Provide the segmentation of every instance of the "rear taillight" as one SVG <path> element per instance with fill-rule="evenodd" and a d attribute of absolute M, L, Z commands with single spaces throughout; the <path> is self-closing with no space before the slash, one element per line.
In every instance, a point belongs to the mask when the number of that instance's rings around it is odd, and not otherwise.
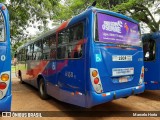
<path fill-rule="evenodd" d="M 99 82 L 99 78 L 96 77 L 94 80 L 94 84 L 98 84 Z"/>
<path fill-rule="evenodd" d="M 99 74 L 98 69 L 94 68 L 90 68 L 90 76 L 91 80 L 94 90 L 98 93 L 102 93 L 103 91 L 102 85 Z"/>
<path fill-rule="evenodd" d="M 6 88 L 7 84 L 4 82 L 0 82 L 0 90 L 4 90 Z"/>
<path fill-rule="evenodd" d="M 139 86 L 140 85 L 144 82 L 144 66 L 142 66 L 141 71 L 139 82 Z"/>
<path fill-rule="evenodd" d="M 2 99 L 6 94 L 9 86 L 10 80 L 10 71 L 4 71 L 6 72 L 2 72 L 0 75 L 0 99 Z"/>

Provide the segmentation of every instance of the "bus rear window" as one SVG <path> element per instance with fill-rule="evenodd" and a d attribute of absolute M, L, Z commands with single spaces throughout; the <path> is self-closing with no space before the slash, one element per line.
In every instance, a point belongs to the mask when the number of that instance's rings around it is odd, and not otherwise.
<path fill-rule="evenodd" d="M 116 17 L 105 14 L 99 13 L 97 13 L 97 26 L 96 31 L 97 29 L 96 41 L 110 43 L 123 44 L 139 46 L 140 44 L 140 40 L 139 25 L 135 23 L 129 21 Z"/>

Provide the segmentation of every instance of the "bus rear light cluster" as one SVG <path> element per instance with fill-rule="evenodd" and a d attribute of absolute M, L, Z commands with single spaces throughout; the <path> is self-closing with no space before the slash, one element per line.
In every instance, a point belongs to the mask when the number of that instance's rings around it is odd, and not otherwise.
<path fill-rule="evenodd" d="M 142 66 L 141 71 L 139 83 L 141 85 L 144 81 L 144 66 Z"/>
<path fill-rule="evenodd" d="M 2 99 L 6 94 L 9 86 L 10 80 L 10 71 L 4 71 L 6 72 L 2 72 L 0 75 L 0 99 Z"/>
<path fill-rule="evenodd" d="M 98 93 L 102 93 L 103 91 L 103 90 L 100 78 L 99 74 L 98 69 L 94 68 L 90 68 L 90 76 L 91 80 L 94 90 Z"/>

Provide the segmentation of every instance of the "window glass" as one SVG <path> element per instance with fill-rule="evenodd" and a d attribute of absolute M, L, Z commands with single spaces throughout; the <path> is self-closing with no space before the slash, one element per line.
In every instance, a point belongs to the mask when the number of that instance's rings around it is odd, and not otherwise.
<path fill-rule="evenodd" d="M 46 60 L 50 58 L 50 54 L 49 56 L 50 52 L 50 37 L 48 37 L 44 39 L 43 42 L 43 51 L 42 58 Z"/>
<path fill-rule="evenodd" d="M 97 13 L 97 26 L 95 33 L 97 33 L 99 34 L 95 36 L 96 39 L 98 35 L 98 39 L 96 41 L 108 43 L 120 44 L 124 44 L 136 46 L 140 46 L 140 35 L 139 24 L 114 16 L 109 15 L 101 13 Z M 98 32 L 97 30 L 98 28 Z"/>
<path fill-rule="evenodd" d="M 1 10 L 0 11 L 0 42 L 6 41 L 5 40 L 5 26 L 4 17 Z"/>
<path fill-rule="evenodd" d="M 56 59 L 56 35 L 55 34 L 51 36 L 50 39 L 50 50 L 51 48 L 50 53 L 50 59 Z"/>
<path fill-rule="evenodd" d="M 79 24 L 70 28 L 69 30 L 70 32 L 70 37 L 69 41 L 72 42 L 73 41 L 82 39 L 84 35 L 83 34 L 84 30 L 83 29 L 83 24 L 81 24 L 83 23 Z"/>
<path fill-rule="evenodd" d="M 43 49 L 49 49 L 49 45 L 50 47 L 49 42 L 49 38 L 45 38 L 43 41 Z"/>
<path fill-rule="evenodd" d="M 38 42 L 37 40 L 34 44 L 34 48 L 33 59 L 36 60 L 40 60 L 42 57 L 42 44 L 40 39 Z"/>
<path fill-rule="evenodd" d="M 33 58 L 33 44 L 29 45 L 27 47 L 27 60 L 32 60 Z"/>
<path fill-rule="evenodd" d="M 25 48 L 22 48 L 18 53 L 18 61 L 25 61 L 26 59 L 25 52 Z"/>
<path fill-rule="evenodd" d="M 34 52 L 37 52 L 42 51 L 42 45 L 41 41 L 37 41 L 36 43 L 35 41 L 34 48 Z"/>
<path fill-rule="evenodd" d="M 56 59 L 56 48 L 54 48 L 50 50 L 50 59 Z"/>
<path fill-rule="evenodd" d="M 50 38 L 50 46 L 51 48 L 55 48 L 56 46 L 56 35 L 52 35 Z"/>
<path fill-rule="evenodd" d="M 80 44 L 76 45 L 75 43 L 74 45 L 70 45 L 68 46 L 68 50 L 65 52 L 69 52 L 66 54 L 68 54 L 68 58 L 80 58 L 82 55 L 82 45 Z"/>
<path fill-rule="evenodd" d="M 67 51 L 66 46 L 60 46 L 62 47 L 58 47 L 57 52 L 58 50 L 57 58 L 60 59 L 67 58 L 67 56 L 66 49 Z"/>
<path fill-rule="evenodd" d="M 144 61 L 151 61 L 155 60 L 155 52 L 156 48 L 155 41 L 151 39 L 143 41 L 143 45 L 144 57 Z"/>
<path fill-rule="evenodd" d="M 60 32 L 59 31 L 58 38 L 58 44 L 64 44 L 69 42 L 69 29 L 65 29 L 67 30 L 64 30 Z"/>
<path fill-rule="evenodd" d="M 57 56 L 58 59 L 75 58 L 80 58 L 82 55 L 83 48 L 82 45 L 84 43 L 80 41 L 84 38 L 84 28 L 83 23 L 79 23 L 79 24 L 73 26 L 67 29 L 60 32 L 59 31 L 58 37 L 58 41 Z"/>

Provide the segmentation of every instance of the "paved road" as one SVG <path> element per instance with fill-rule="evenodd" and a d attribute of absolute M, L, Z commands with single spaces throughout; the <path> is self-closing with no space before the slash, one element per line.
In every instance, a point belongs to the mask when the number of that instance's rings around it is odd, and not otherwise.
<path fill-rule="evenodd" d="M 12 92 L 13 96 L 12 105 L 12 111 L 64 111 L 59 113 L 61 113 L 61 114 L 69 117 L 58 117 L 55 119 L 67 119 L 74 120 L 81 119 L 78 117 L 72 117 L 72 114 L 65 112 L 65 111 L 78 111 L 83 110 L 85 109 L 75 106 L 65 103 L 59 101 L 53 98 L 51 98 L 47 100 L 41 100 L 38 93 L 38 90 L 29 85 L 25 84 L 20 84 L 18 79 L 13 75 L 12 84 Z M 94 108 L 92 108 L 88 110 L 93 111 L 93 114 L 96 114 L 96 111 L 160 111 L 160 90 L 158 91 L 146 91 L 143 93 L 139 95 L 131 96 L 126 99 L 122 98 L 117 100 L 93 107 Z M 107 120 L 114 119 L 114 120 L 118 120 L 122 119 L 124 120 L 129 118 L 125 117 L 116 117 L 114 118 L 110 116 L 111 117 L 107 117 Z M 97 120 L 106 119 L 106 117 L 93 117 L 89 119 L 97 119 Z M 145 117 L 139 117 L 138 119 L 142 120 L 146 120 L 146 119 Z M 153 117 L 152 119 L 157 120 L 160 120 L 156 117 Z M 52 118 L 42 118 L 47 120 Z M 132 117 L 132 118 L 129 119 L 137 119 Z M 17 118 L 13 118 L 11 119 L 15 119 Z M 149 119 L 151 119 L 151 118 L 146 118 Z M 63 112 L 65 113 L 63 114 L 62 114 Z M 18 119 L 23 119 L 21 118 L 20 118 Z M 88 120 L 88 118 L 86 118 L 87 120 Z M 2 119 L 1 117 L 0 120 Z"/>

